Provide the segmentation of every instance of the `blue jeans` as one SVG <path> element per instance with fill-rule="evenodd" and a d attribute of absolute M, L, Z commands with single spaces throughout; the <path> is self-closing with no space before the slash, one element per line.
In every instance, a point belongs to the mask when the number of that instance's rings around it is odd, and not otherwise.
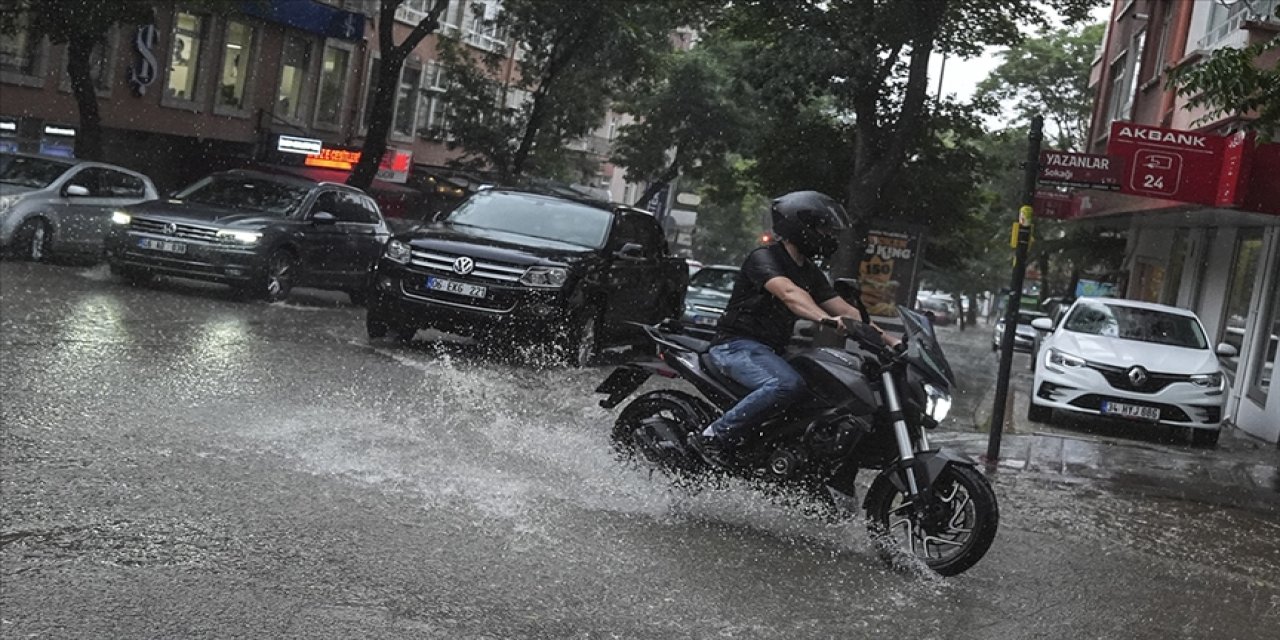
<path fill-rule="evenodd" d="M 743 438 L 746 429 L 756 425 L 771 414 L 787 407 L 805 392 L 806 386 L 799 374 L 782 358 L 766 345 L 751 339 L 739 338 L 710 348 L 709 357 L 721 372 L 739 384 L 754 390 L 708 427 L 718 439 L 731 442 Z"/>

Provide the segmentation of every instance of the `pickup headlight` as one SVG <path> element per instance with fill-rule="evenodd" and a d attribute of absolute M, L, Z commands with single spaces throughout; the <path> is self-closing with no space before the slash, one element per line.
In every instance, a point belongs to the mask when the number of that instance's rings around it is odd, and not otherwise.
<path fill-rule="evenodd" d="M 261 239 L 262 233 L 254 231 L 221 230 L 217 232 L 217 238 L 219 242 L 230 244 L 250 245 L 255 244 Z"/>
<path fill-rule="evenodd" d="M 1047 362 L 1048 364 L 1066 367 L 1082 367 L 1086 365 L 1086 361 L 1078 356 L 1071 355 L 1053 348 L 1048 349 Z"/>
<path fill-rule="evenodd" d="M 1207 374 L 1199 374 L 1190 376 L 1191 382 L 1197 386 L 1212 389 L 1221 389 L 1223 384 L 1223 376 L 1221 372 Z"/>
<path fill-rule="evenodd" d="M 568 274 L 567 269 L 558 267 L 535 266 L 527 269 L 525 273 L 520 277 L 520 282 L 529 286 L 539 287 L 558 288 L 563 286 L 567 280 Z"/>
<path fill-rule="evenodd" d="M 949 393 L 930 384 L 927 383 L 923 386 L 926 394 L 926 400 L 925 413 L 936 422 L 940 423 L 948 414 L 952 403 L 952 399 Z"/>
<path fill-rule="evenodd" d="M 123 211 L 113 211 L 112 214 L 111 219 L 114 224 L 121 225 L 129 225 L 131 221 L 131 216 Z"/>
<path fill-rule="evenodd" d="M 407 264 L 411 258 L 411 249 L 407 243 L 393 239 L 387 243 L 384 255 L 389 260 L 402 264 Z"/>

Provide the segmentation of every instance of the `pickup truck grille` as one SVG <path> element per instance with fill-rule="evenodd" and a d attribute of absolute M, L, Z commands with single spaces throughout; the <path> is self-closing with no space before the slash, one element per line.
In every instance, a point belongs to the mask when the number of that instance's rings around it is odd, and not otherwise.
<path fill-rule="evenodd" d="M 473 270 L 468 274 L 459 274 L 454 268 L 455 261 L 464 256 L 415 250 L 411 251 L 411 263 L 416 266 L 456 276 L 462 275 L 477 278 L 509 283 L 518 282 L 527 269 L 507 264 L 475 260 Z"/>
<path fill-rule="evenodd" d="M 170 223 L 162 221 L 135 217 L 130 221 L 129 228 L 135 231 L 186 239 L 200 240 L 212 242 L 216 241 L 218 229 L 185 224 Z"/>

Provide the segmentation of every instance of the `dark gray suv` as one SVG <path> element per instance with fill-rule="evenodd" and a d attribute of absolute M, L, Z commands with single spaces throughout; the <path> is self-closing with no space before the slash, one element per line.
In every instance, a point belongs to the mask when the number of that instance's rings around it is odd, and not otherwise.
<path fill-rule="evenodd" d="M 211 174 L 170 198 L 119 209 L 113 215 L 113 228 L 105 241 L 111 272 L 134 283 L 158 274 L 224 282 L 252 296 L 272 301 L 284 299 L 295 285 L 346 291 L 357 305 L 364 303 L 371 266 L 377 261 L 390 234 L 376 202 L 362 191 L 339 183 L 319 182 L 294 176 L 242 170 Z"/>

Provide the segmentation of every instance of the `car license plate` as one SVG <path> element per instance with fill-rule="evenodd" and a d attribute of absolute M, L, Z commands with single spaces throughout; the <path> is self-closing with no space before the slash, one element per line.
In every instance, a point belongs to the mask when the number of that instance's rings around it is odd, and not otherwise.
<path fill-rule="evenodd" d="M 1128 404 L 1108 401 L 1104 401 L 1101 406 L 1101 413 L 1108 415 L 1150 421 L 1158 421 L 1160 414 L 1160 410 L 1155 407 Z"/>
<path fill-rule="evenodd" d="M 178 254 L 185 254 L 187 249 L 186 244 L 181 242 L 166 241 L 147 238 L 140 238 L 138 241 L 138 246 L 144 249 L 153 250 Z"/>
<path fill-rule="evenodd" d="M 437 291 L 477 298 L 484 298 L 487 293 L 487 287 L 470 284 L 441 278 L 429 277 L 427 280 L 427 289 Z"/>
<path fill-rule="evenodd" d="M 718 321 L 718 317 L 710 316 L 697 315 L 692 318 L 695 325 L 710 326 L 716 325 Z"/>

